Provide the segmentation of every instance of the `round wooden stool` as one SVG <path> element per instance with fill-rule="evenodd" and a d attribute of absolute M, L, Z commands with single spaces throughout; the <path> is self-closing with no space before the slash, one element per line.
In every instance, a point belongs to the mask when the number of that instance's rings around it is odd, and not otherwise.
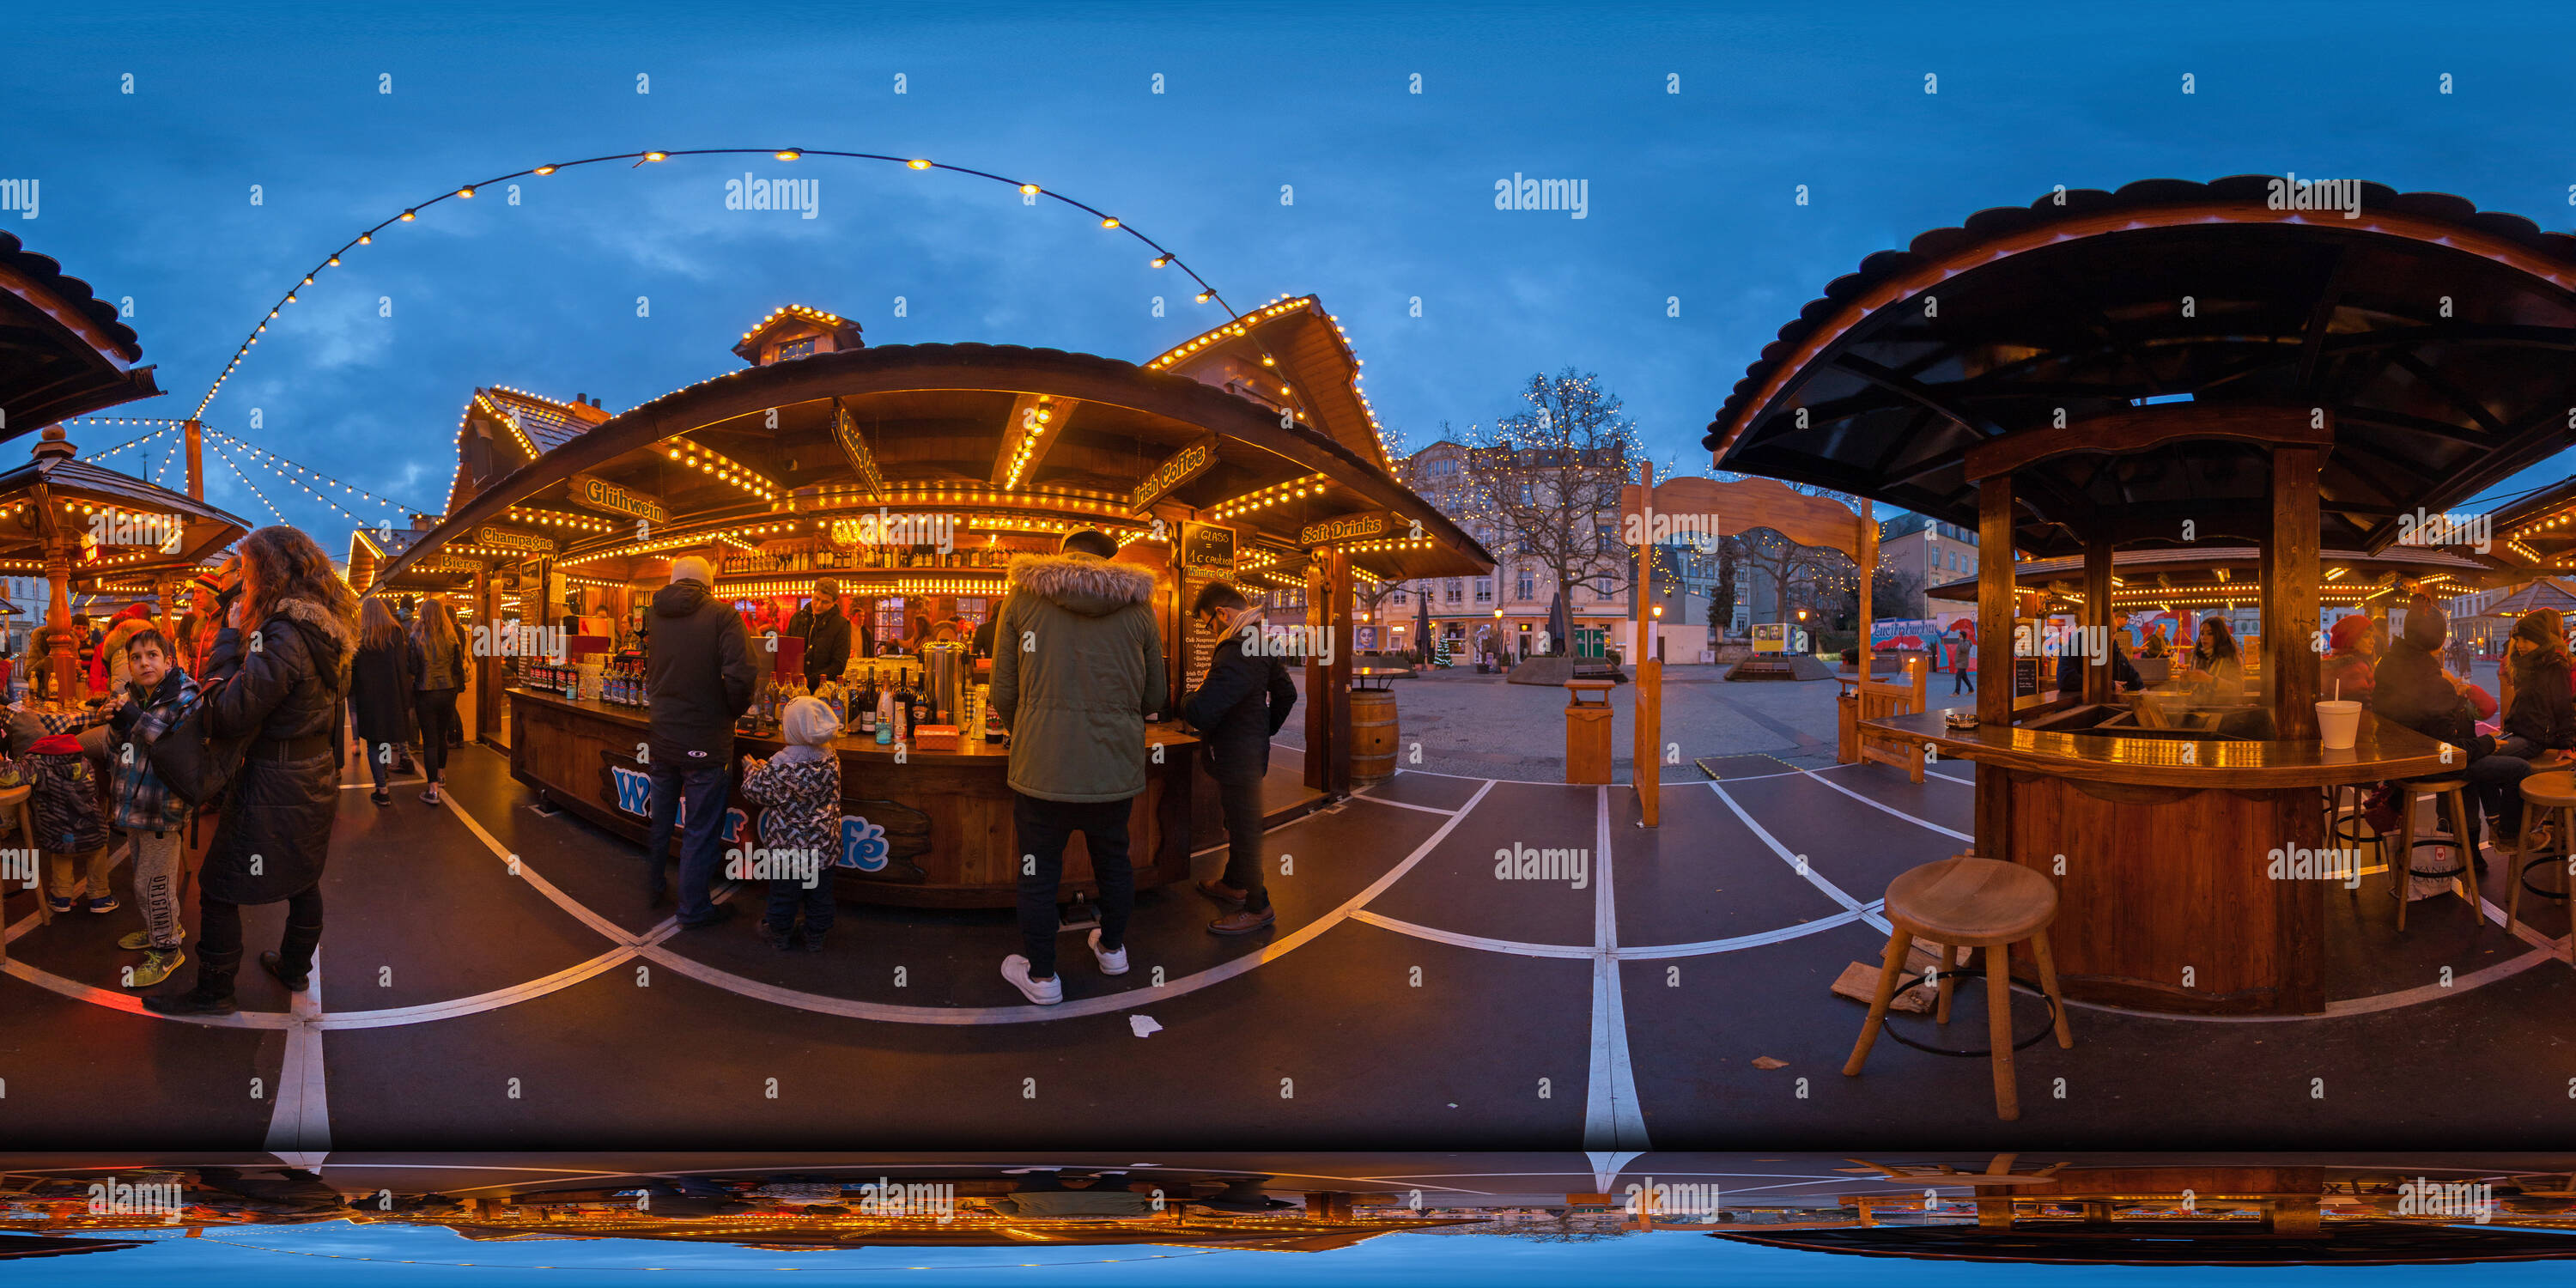
<path fill-rule="evenodd" d="M 2528 883 L 2528 874 L 2535 868 L 2576 863 L 2576 771 L 2561 770 L 2532 774 L 2520 782 L 2524 805 L 2524 819 L 2519 848 L 2524 862 L 2512 873 L 2507 906 L 2507 932 L 2512 933 L 2517 922 L 2519 903 Z M 2556 853 L 2535 853 L 2534 837 L 2540 824 L 2553 815 L 2557 818 Z M 2531 887 L 2532 893 L 2551 898 L 2564 899 L 2570 882 L 2564 879 L 2558 892 Z M 2571 962 L 2576 962 L 2576 933 L 2571 933 Z"/>
<path fill-rule="evenodd" d="M 1990 1017 L 1990 1055 L 1999 1118 L 2018 1119 L 2010 1003 L 2009 945 L 2028 940 L 2044 993 L 2052 1009 L 2054 1034 L 2061 1049 L 2072 1045 L 2046 931 L 2059 908 L 2056 887 L 2037 871 L 2013 863 L 1963 856 L 1918 866 L 1898 876 L 1888 887 L 1884 909 L 1892 928 L 1879 983 L 1866 1021 L 1843 1073 L 1859 1075 L 1883 1025 L 1913 942 L 1919 939 L 1942 945 L 1945 966 L 1953 949 L 1983 948 Z M 1946 1020 L 1949 979 L 1944 976 L 1941 1020 Z"/>
<path fill-rule="evenodd" d="M 2398 900 L 2397 929 L 2404 933 L 2412 877 L 2460 877 L 2457 889 L 2471 906 L 2473 947 L 2482 928 L 2483 909 L 2475 867 L 2475 851 L 2469 844 L 2466 779 L 2439 778 L 2397 782 L 2400 822 L 2395 857 L 2390 857 L 2382 837 L 2381 853 L 2390 870 L 2393 890 Z M 2434 796 L 2447 811 L 2452 829 L 2450 838 L 2415 838 L 2415 807 L 2420 797 Z M 2429 871 L 2412 868 L 2411 855 L 2416 847 L 2449 845 L 2459 851 L 2460 861 L 2456 868 Z"/>

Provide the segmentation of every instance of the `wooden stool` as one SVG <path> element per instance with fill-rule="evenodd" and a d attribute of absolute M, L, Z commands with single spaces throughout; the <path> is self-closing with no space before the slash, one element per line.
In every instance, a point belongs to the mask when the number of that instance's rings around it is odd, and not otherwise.
<path fill-rule="evenodd" d="M 2512 873 L 2507 908 L 2507 932 L 2511 935 L 2517 923 L 2519 901 L 2523 894 L 2528 873 L 2537 866 L 2559 864 L 2576 852 L 2576 772 L 2561 770 L 2530 775 L 2521 781 L 2525 817 L 2519 847 L 2523 860 Z M 2534 838 L 2540 824 L 2554 814 L 2557 819 L 2557 854 L 2534 854 Z M 2570 963 L 2576 963 L 2576 931 L 2570 933 Z"/>
<path fill-rule="evenodd" d="M 1945 966 L 1953 949 L 1984 948 L 1990 1020 L 1990 1051 L 1998 1116 L 2006 1121 L 2018 1118 L 2010 1005 L 2009 946 L 2025 939 L 2030 943 L 2042 987 L 2054 1013 L 2053 1029 L 2059 1047 L 2070 1049 L 2072 1044 L 2046 932 L 2058 909 L 2056 886 L 2036 871 L 2013 863 L 1963 856 L 1914 867 L 1889 885 L 1884 907 L 1892 928 L 1880 979 L 1866 1022 L 1843 1072 L 1850 1077 L 1860 1073 L 1885 1020 L 1912 943 L 1918 938 L 1942 945 Z M 1939 1020 L 1946 1021 L 1951 980 L 1944 974 Z"/>
<path fill-rule="evenodd" d="M 36 875 L 35 893 L 40 924 L 50 924 L 49 872 L 42 852 L 35 848 L 32 820 L 29 805 L 33 788 L 23 785 L 0 790 L 0 812 L 13 811 L 17 830 L 14 844 L 29 855 Z M 7 961 L 7 928 L 5 916 L 0 916 L 0 965 Z"/>
<path fill-rule="evenodd" d="M 2405 931 L 2412 876 L 2460 876 L 2460 891 L 2472 908 L 2472 946 L 2482 928 L 2483 910 L 2475 866 L 2475 850 L 2469 845 L 2468 816 L 2464 779 L 2442 778 L 2396 782 L 2400 819 L 2396 857 L 2390 860 L 2382 837 L 2381 854 L 2389 864 L 2394 890 L 2399 903 L 2397 928 L 2401 934 Z M 2450 843 L 2461 853 L 2460 867 L 2456 871 L 2416 873 L 2411 864 L 2412 851 L 2419 844 L 2441 844 L 2431 837 L 2419 843 L 2415 837 L 2415 807 L 2419 796 L 2437 796 L 2450 816 L 2452 834 Z"/>

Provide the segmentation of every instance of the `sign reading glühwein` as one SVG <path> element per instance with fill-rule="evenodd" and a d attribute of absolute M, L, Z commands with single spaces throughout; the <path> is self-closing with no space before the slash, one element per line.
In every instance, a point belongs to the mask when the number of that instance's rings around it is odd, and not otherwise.
<path fill-rule="evenodd" d="M 1299 544 L 1305 548 L 1392 537 L 1408 530 L 1404 521 L 1388 510 L 1372 510 L 1338 516 L 1305 525 L 1300 529 Z"/>
<path fill-rule="evenodd" d="M 569 481 L 570 498 L 574 503 L 595 510 L 641 519 L 654 524 L 666 523 L 669 514 L 659 498 L 644 494 L 590 474 L 574 474 Z"/>
<path fill-rule="evenodd" d="M 1132 512 L 1142 514 L 1154 503 L 1207 470 L 1216 460 L 1216 436 L 1211 433 L 1185 446 L 1154 468 L 1133 491 L 1130 507 Z"/>

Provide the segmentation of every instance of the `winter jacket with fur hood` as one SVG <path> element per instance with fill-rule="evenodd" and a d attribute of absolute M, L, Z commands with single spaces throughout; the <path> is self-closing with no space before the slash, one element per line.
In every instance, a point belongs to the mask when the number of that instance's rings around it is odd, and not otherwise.
<path fill-rule="evenodd" d="M 224 798 L 221 818 L 203 870 L 203 897 L 221 903 L 258 904 L 284 900 L 317 884 L 322 875 L 337 807 L 337 730 L 357 643 L 356 623 L 309 599 L 277 601 L 253 632 L 225 628 L 208 651 L 205 731 L 211 739 L 249 737 L 247 756 Z M 310 754 L 281 760 L 278 752 L 302 742 L 316 746 Z"/>
<path fill-rule="evenodd" d="M 1015 558 L 1009 570 L 1010 592 L 999 617 L 990 692 L 992 707 L 1012 733 L 1008 782 L 1015 792 L 1042 799 L 1086 803 L 1122 800 L 1141 794 L 1147 784 L 1146 718 L 1164 711 L 1168 694 L 1160 638 L 1150 605 L 1156 581 L 1151 571 L 1078 553 Z"/>

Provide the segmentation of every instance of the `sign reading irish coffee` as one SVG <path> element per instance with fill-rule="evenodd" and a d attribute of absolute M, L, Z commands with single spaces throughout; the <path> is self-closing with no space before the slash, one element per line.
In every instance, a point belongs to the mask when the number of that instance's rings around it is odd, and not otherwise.
<path fill-rule="evenodd" d="M 553 554 L 558 547 L 552 539 L 541 535 L 486 525 L 478 528 L 471 543 L 491 548 L 522 550 L 544 554 Z"/>
<path fill-rule="evenodd" d="M 1133 492 L 1130 510 L 1141 515 L 1151 505 L 1207 470 L 1216 460 L 1216 435 L 1208 434 L 1182 448 L 1157 466 Z"/>
<path fill-rule="evenodd" d="M 574 503 L 595 510 L 641 519 L 654 524 L 666 523 L 669 514 L 660 499 L 589 474 L 574 474 L 569 481 L 570 498 Z"/>
<path fill-rule="evenodd" d="M 1390 511 L 1372 510 L 1338 516 L 1305 525 L 1300 530 L 1299 545 L 1311 547 L 1385 538 L 1409 531 L 1406 523 Z"/>
<path fill-rule="evenodd" d="M 857 481 L 869 499 L 883 498 L 885 491 L 884 479 L 869 447 L 848 410 L 835 400 L 833 432 L 836 441 L 851 464 Z"/>

